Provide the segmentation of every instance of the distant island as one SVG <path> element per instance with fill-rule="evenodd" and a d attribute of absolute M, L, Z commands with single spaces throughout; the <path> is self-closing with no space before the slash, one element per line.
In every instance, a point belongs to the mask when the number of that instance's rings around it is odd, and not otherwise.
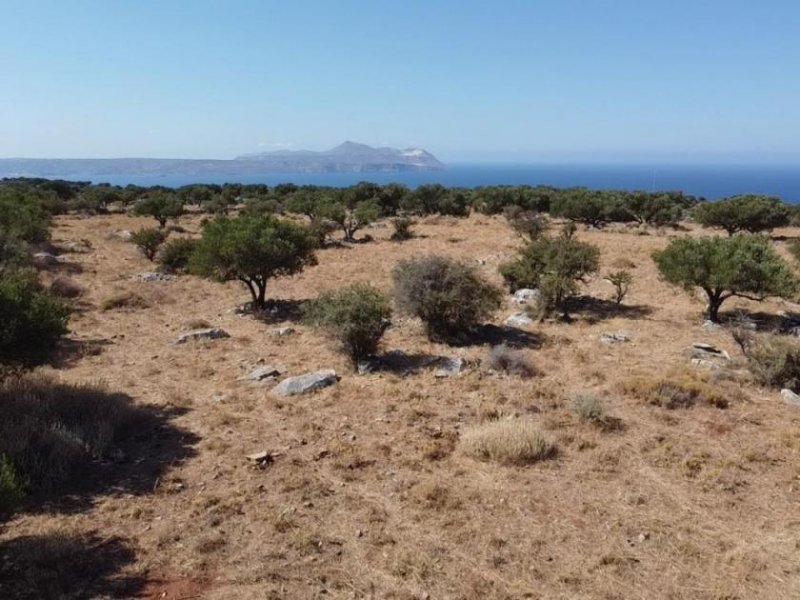
<path fill-rule="evenodd" d="M 48 159 L 18 158 L 0 159 L 0 177 L 33 177 L 93 179 L 112 176 L 161 176 L 172 175 L 195 176 L 230 176 L 255 175 L 271 173 L 335 173 L 431 171 L 440 170 L 445 167 L 435 156 L 421 148 L 398 149 L 386 147 L 376 148 L 363 144 L 348 141 L 332 149 L 324 151 L 276 151 L 242 155 L 229 160 L 136 158 L 100 159 Z"/>

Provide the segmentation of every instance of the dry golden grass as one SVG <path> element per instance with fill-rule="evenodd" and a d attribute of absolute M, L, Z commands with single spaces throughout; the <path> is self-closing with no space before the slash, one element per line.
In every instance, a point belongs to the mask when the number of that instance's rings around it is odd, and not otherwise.
<path fill-rule="evenodd" d="M 794 599 L 800 597 L 797 508 L 800 491 L 800 410 L 783 404 L 777 392 L 742 380 L 688 371 L 687 347 L 705 341 L 740 357 L 728 333 L 702 329 L 702 302 L 660 282 L 649 255 L 675 235 L 707 235 L 694 227 L 689 232 L 579 231 L 578 237 L 601 246 L 601 274 L 587 282 L 583 292 L 607 300 L 613 291 L 601 275 L 616 268 L 632 269 L 635 278 L 623 313 L 576 312 L 573 324 L 541 322 L 529 327 L 537 342 L 518 349 L 537 367 L 537 378 L 497 377 L 473 366 L 459 377 L 437 379 L 429 369 L 405 376 L 387 371 L 356 377 L 321 334 L 289 318 L 262 320 L 229 312 L 249 298 L 239 283 L 222 285 L 183 275 L 171 281 L 141 282 L 133 277 L 152 268 L 132 244 L 114 239 L 112 232 L 151 226 L 150 221 L 119 214 L 88 218 L 58 217 L 53 241 L 89 240 L 88 251 L 70 256 L 83 270 L 69 275 L 86 290 L 70 325 L 72 344 L 100 349 L 76 355 L 58 370 L 64 382 L 102 379 L 109 391 L 128 394 L 136 404 L 181 409 L 172 422 L 197 437 L 195 457 L 165 465 L 158 481 L 146 480 L 148 494 L 101 492 L 83 510 L 58 510 L 19 512 L 0 532 L 3 552 L 20 538 L 36 538 L 63 527 L 81 537 L 98 531 L 135 549 L 127 569 L 167 582 L 206 582 L 189 596 L 208 599 L 315 598 L 667 598 L 671 600 Z M 468 219 L 420 219 L 410 241 L 391 243 L 391 227 L 369 229 L 376 241 L 320 251 L 318 266 L 269 284 L 270 297 L 295 303 L 354 281 L 367 281 L 388 293 L 392 266 L 401 259 L 438 253 L 478 264 L 482 274 L 499 286 L 497 268 L 520 244 L 502 218 L 476 215 Z M 454 451 L 466 433 L 488 420 L 529 422 L 560 450 L 554 459 L 527 466 L 503 467 Z M 258 364 L 281 364 L 290 376 L 321 368 L 334 368 L 344 376 L 339 384 L 312 395 L 279 400 L 267 393 L 272 384 L 243 381 L 241 377 Z M 490 349 L 489 344 L 453 348 L 427 341 L 418 321 L 396 318 L 384 339 L 384 348 L 415 354 L 457 354 L 477 366 Z M 647 404 L 648 385 L 622 394 L 623 383 L 639 376 L 651 382 L 677 379 L 699 393 L 691 410 L 664 410 Z M 572 412 L 572 400 L 577 393 L 595 393 L 624 428 L 609 429 L 583 424 Z M 169 345 L 195 321 L 225 328 L 232 338 L 201 344 Z M 121 288 L 141 295 L 151 306 L 134 310 L 100 310 L 102 300 Z M 773 300 L 759 304 L 731 298 L 724 311 L 800 312 L 797 304 Z M 633 333 L 631 342 L 604 346 L 597 336 L 624 329 Z M 133 470 L 154 460 L 144 449 L 121 465 Z M 261 468 L 244 457 L 266 449 L 275 461 Z M 201 216 L 188 216 L 180 224 L 196 237 Z M 705 394 L 729 400 L 725 411 L 708 404 Z M 496 317 L 496 325 L 520 308 L 509 302 Z M 271 331 L 287 324 L 297 331 L 279 338 Z M 167 588 L 153 585 L 143 595 L 155 599 Z M 775 233 L 796 238 L 800 230 L 786 229 Z"/>
<path fill-rule="evenodd" d="M 489 422 L 467 429 L 462 435 L 460 442 L 460 447 L 465 454 L 477 459 L 493 461 L 509 465 L 524 465 L 555 457 L 557 450 L 557 446 L 546 440 L 535 424 L 523 419 L 511 419 Z"/>

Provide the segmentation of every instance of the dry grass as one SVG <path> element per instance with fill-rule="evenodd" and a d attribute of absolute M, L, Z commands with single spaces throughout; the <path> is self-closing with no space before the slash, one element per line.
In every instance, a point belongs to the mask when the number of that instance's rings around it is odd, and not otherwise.
<path fill-rule="evenodd" d="M 635 264 L 636 282 L 625 303 L 646 313 L 576 311 L 573 323 L 542 322 L 528 328 L 542 345 L 528 345 L 524 338 L 493 339 L 523 353 L 537 367 L 537 378 L 487 376 L 483 369 L 471 369 L 460 377 L 436 378 L 431 370 L 347 375 L 347 361 L 317 332 L 297 322 L 291 311 L 259 318 L 229 312 L 249 298 L 240 283 L 219 284 L 186 275 L 166 282 L 132 282 L 136 274 L 153 268 L 131 244 L 108 237 L 111 232 L 150 226 L 152 219 L 111 215 L 88 218 L 57 217 L 53 239 L 89 239 L 93 251 L 69 256 L 84 269 L 69 276 L 87 290 L 70 324 L 70 344 L 97 347 L 99 352 L 74 354 L 59 369 L 64 383 L 102 379 L 110 390 L 123 392 L 137 405 L 186 408 L 172 422 L 196 438 L 196 455 L 184 461 L 167 461 L 156 479 L 146 471 L 166 439 L 161 429 L 133 432 L 145 439 L 121 464 L 100 459 L 89 464 L 140 482 L 143 492 L 131 494 L 108 488 L 81 509 L 61 510 L 58 496 L 42 509 L 18 512 L 0 531 L 0 555 L 16 556 L 12 541 L 62 530 L 131 540 L 130 569 L 165 581 L 144 589 L 143 598 L 423 598 L 628 598 L 796 600 L 800 595 L 795 533 L 800 411 L 784 404 L 774 389 L 689 369 L 686 348 L 703 341 L 737 354 L 728 332 L 703 330 L 702 302 L 661 282 L 649 255 L 675 235 L 707 235 L 698 229 L 641 236 L 628 232 L 578 230 L 578 237 L 601 247 L 601 273 Z M 369 229 L 376 241 L 320 250 L 318 267 L 270 283 L 268 295 L 290 306 L 352 281 L 368 281 L 388 294 L 392 266 L 405 257 L 443 254 L 477 265 L 482 276 L 500 286 L 497 266 L 513 255 L 519 244 L 502 217 L 475 216 L 468 219 L 419 219 L 416 237 L 401 244 L 390 242 L 391 227 Z M 558 459 L 522 468 L 506 468 L 465 455 L 456 439 L 485 417 L 528 422 L 559 447 Z M 316 394 L 279 401 L 268 394 L 269 386 L 240 380 L 254 365 L 283 364 L 289 376 L 327 367 L 344 373 L 340 383 Z M 619 390 L 631 379 L 682 381 L 730 400 L 727 410 L 713 409 L 698 395 L 693 410 L 657 410 L 643 401 L 650 386 L 622 395 Z M 418 319 L 395 318 L 383 341 L 384 348 L 421 356 L 457 354 L 476 365 L 490 349 L 480 343 L 454 348 L 428 341 Z M 572 412 L 572 397 L 588 388 L 602 400 L 605 410 L 626 425 L 613 431 L 580 422 Z M 213 323 L 232 334 L 224 343 L 169 345 L 192 319 Z M 148 309 L 101 311 L 100 302 L 117 287 L 134 289 L 150 302 Z M 138 597 L 92 587 L 105 576 L 96 564 L 91 572 L 75 571 L 84 588 L 68 590 L 74 596 Z M 800 312 L 799 305 L 771 300 L 759 304 L 732 297 L 725 311 Z M 167 584 L 206 576 L 214 585 L 181 595 Z M 601 332 L 631 330 L 632 342 L 604 346 L 597 340 Z M 606 299 L 609 285 L 597 276 L 582 286 L 582 293 Z M 245 456 L 263 450 L 275 455 L 274 463 L 258 469 Z M 521 310 L 506 297 L 494 324 Z M 198 235 L 201 216 L 189 215 L 179 221 L 194 236 Z M 280 337 L 269 334 L 283 325 L 295 328 L 295 334 Z M 785 229 L 776 235 L 797 238 L 800 229 Z M 13 576 L 0 566 L 0 585 Z"/>
<path fill-rule="evenodd" d="M 85 289 L 78 283 L 74 280 L 67 277 L 58 277 L 52 281 L 49 288 L 52 293 L 58 297 L 72 299 L 80 297 L 85 293 Z"/>
<path fill-rule="evenodd" d="M 546 440 L 537 427 L 531 422 L 521 419 L 510 419 L 485 423 L 467 430 L 463 434 L 460 441 L 460 447 L 466 455 L 482 460 L 487 460 L 509 465 L 524 465 L 555 457 L 558 448 L 552 443 Z"/>
<path fill-rule="evenodd" d="M 627 378 L 620 383 L 623 392 L 645 401 L 650 404 L 669 409 L 688 408 L 698 404 L 708 405 L 718 408 L 727 408 L 729 404 L 729 397 L 718 389 L 691 372 L 682 372 L 670 376 L 648 377 L 644 376 Z"/>
<path fill-rule="evenodd" d="M 487 356 L 485 362 L 485 366 L 493 371 L 505 373 L 525 378 L 535 376 L 536 370 L 530 361 L 522 351 L 517 350 L 510 348 L 504 344 L 492 347 Z"/>
<path fill-rule="evenodd" d="M 143 296 L 130 290 L 127 290 L 114 293 L 104 298 L 101 303 L 101 310 L 106 311 L 124 309 L 142 309 L 147 308 L 151 305 Z"/>

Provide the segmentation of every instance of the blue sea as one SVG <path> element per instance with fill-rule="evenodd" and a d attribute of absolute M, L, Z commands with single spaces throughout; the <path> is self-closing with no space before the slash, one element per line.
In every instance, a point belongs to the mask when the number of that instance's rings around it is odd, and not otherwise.
<path fill-rule="evenodd" d="M 487 185 L 545 184 L 559 187 L 580 186 L 603 189 L 656 190 L 680 190 L 686 193 L 709 199 L 716 199 L 732 195 L 750 193 L 777 196 L 788 202 L 800 202 L 800 165 L 619 165 L 539 164 L 513 165 L 451 164 L 443 171 L 374 173 L 272 173 L 259 176 L 246 176 L 236 179 L 236 183 L 264 183 L 270 185 L 286 182 L 332 186 L 348 186 L 361 181 L 370 181 L 381 184 L 396 182 L 405 184 L 412 188 L 426 183 L 440 183 L 446 186 L 473 187 Z M 219 183 L 232 182 L 230 176 L 212 176 L 198 178 L 189 176 L 134 177 L 130 176 L 106 177 L 104 181 L 122 185 L 129 184 L 178 186 L 193 183 Z"/>

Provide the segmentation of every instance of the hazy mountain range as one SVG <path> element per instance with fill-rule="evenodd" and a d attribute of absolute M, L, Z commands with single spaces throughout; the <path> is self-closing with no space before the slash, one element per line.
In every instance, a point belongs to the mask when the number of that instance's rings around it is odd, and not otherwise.
<path fill-rule="evenodd" d="M 40 177 L 82 179 L 96 180 L 107 176 L 160 176 L 164 175 L 215 176 L 256 175 L 270 173 L 387 172 L 440 170 L 445 166 L 430 153 L 420 148 L 398 149 L 385 147 L 377 148 L 348 141 L 328 151 L 277 151 L 242 155 L 230 160 L 133 158 L 105 159 L 46 159 L 18 158 L 0 159 L 0 177 Z"/>

